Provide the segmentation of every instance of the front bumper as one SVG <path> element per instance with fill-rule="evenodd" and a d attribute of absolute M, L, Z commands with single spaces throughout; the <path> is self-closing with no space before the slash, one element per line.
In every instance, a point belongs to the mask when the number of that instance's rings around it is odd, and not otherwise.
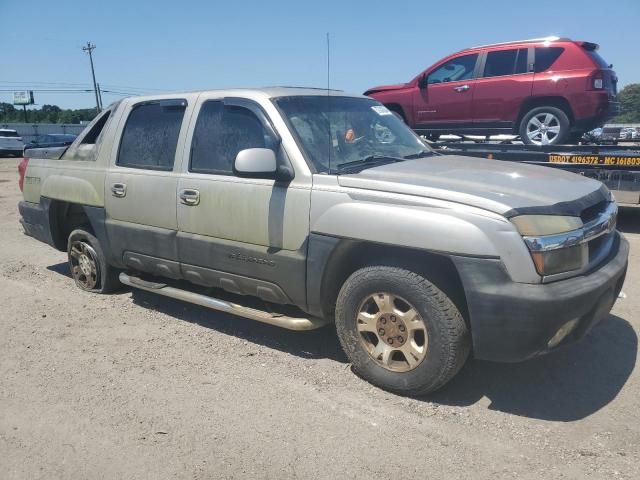
<path fill-rule="evenodd" d="M 559 345 L 582 338 L 609 313 L 623 285 L 627 269 L 629 248 L 628 242 L 617 232 L 610 257 L 595 270 L 583 275 L 547 284 L 525 284 L 512 282 L 501 260 L 463 257 L 453 257 L 465 290 L 475 358 L 486 360 L 510 362 L 521 361 L 549 351 L 556 346 L 550 344 L 560 329 L 569 322 L 575 320 L 576 327 Z"/>

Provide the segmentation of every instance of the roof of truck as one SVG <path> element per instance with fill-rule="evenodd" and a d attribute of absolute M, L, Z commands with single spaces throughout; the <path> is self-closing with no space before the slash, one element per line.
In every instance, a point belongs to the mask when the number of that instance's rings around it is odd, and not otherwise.
<path fill-rule="evenodd" d="M 131 97 L 127 98 L 140 98 L 141 101 L 162 98 L 167 99 L 182 95 L 190 95 L 206 93 L 217 93 L 223 96 L 243 96 L 252 97 L 261 96 L 269 98 L 273 98 L 287 96 L 338 96 L 361 97 L 363 95 L 347 93 L 341 90 L 333 89 L 306 87 L 284 86 L 269 86 L 271 87 L 249 88 L 209 89 L 193 91 L 171 91 L 164 93 Z"/>

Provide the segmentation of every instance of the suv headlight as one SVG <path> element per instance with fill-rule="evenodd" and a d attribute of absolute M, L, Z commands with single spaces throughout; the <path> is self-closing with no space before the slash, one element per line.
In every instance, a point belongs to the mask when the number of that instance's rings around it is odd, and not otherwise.
<path fill-rule="evenodd" d="M 537 272 L 543 276 L 547 276 L 582 269 L 588 261 L 588 247 L 586 243 L 579 243 L 582 237 L 581 230 L 583 223 L 579 217 L 546 215 L 522 215 L 510 219 L 525 241 L 530 251 Z M 575 236 L 571 236 L 571 232 L 576 232 Z"/>
<path fill-rule="evenodd" d="M 520 215 L 510 219 L 522 236 L 539 236 L 559 234 L 579 229 L 584 225 L 580 217 L 566 216 L 544 215 Z"/>

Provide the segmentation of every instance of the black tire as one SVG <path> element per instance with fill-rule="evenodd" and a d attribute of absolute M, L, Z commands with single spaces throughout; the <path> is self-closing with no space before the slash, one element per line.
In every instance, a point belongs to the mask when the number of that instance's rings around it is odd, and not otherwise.
<path fill-rule="evenodd" d="M 584 133 L 570 133 L 568 137 L 567 142 L 570 144 L 574 145 L 578 145 L 585 140 L 582 138 L 584 137 Z"/>
<path fill-rule="evenodd" d="M 527 112 L 523 117 L 519 126 L 519 134 L 521 139 L 524 144 L 532 145 L 536 145 L 537 143 L 531 140 L 527 134 L 527 127 L 530 121 L 533 117 L 545 114 L 550 114 L 557 118 L 559 124 L 560 130 L 557 135 L 545 144 L 552 145 L 564 144 L 569 137 L 570 129 L 570 122 L 566 113 L 562 110 L 556 107 L 548 106 L 543 106 L 534 108 Z"/>
<path fill-rule="evenodd" d="M 68 239 L 67 251 L 70 270 L 71 275 L 78 287 L 83 290 L 95 293 L 100 293 L 104 294 L 114 292 L 122 287 L 118 277 L 119 271 L 107 263 L 106 258 L 97 238 L 89 231 L 88 227 L 81 227 L 72 231 Z M 91 276 L 83 275 L 77 261 L 73 257 L 77 252 L 77 248 L 72 255 L 72 248 L 77 247 L 84 248 L 86 256 L 92 260 L 96 267 L 95 284 L 89 280 L 83 281 L 83 277 L 87 278 Z"/>
<path fill-rule="evenodd" d="M 355 372 L 371 383 L 384 389 L 406 395 L 421 396 L 437 390 L 453 378 L 464 365 L 470 350 L 470 338 L 465 322 L 458 309 L 447 295 L 422 276 L 404 269 L 385 266 L 374 266 L 361 269 L 352 274 L 344 284 L 338 296 L 336 307 L 336 326 L 341 345 L 352 363 Z M 368 353 L 357 326 L 357 315 L 364 299 L 377 292 L 385 292 L 402 297 L 418 312 L 424 321 L 428 338 L 428 346 L 423 360 L 412 370 L 402 372 L 392 371 L 382 366 Z"/>

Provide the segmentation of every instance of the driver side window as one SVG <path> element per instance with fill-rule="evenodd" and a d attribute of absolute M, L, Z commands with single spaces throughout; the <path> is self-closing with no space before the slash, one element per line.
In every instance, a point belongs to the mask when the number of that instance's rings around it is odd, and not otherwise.
<path fill-rule="evenodd" d="M 473 78 L 475 68 L 478 54 L 471 54 L 458 57 L 450 60 L 429 74 L 427 80 L 427 84 L 445 83 L 449 82 L 469 80 Z"/>

